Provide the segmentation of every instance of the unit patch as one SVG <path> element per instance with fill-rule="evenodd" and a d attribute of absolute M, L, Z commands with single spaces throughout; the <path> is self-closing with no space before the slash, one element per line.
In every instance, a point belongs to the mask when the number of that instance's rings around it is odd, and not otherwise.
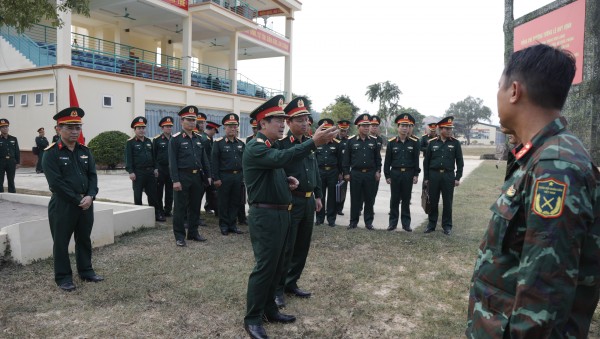
<path fill-rule="evenodd" d="M 568 185 L 567 184 L 554 179 L 542 179 L 535 182 L 534 194 L 532 204 L 532 211 L 541 217 L 546 218 L 557 218 L 562 214 L 564 206 L 564 201 Z"/>

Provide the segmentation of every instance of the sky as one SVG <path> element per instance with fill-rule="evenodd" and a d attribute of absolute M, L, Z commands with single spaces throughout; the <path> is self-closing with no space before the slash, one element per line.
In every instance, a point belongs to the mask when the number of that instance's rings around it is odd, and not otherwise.
<path fill-rule="evenodd" d="M 482 99 L 492 112 L 492 123 L 498 124 L 496 101 L 498 81 L 503 68 L 504 38 L 503 31 L 504 1 L 498 0 L 377 1 L 369 2 L 354 0 L 303 0 L 301 11 L 296 13 L 293 25 L 292 87 L 295 94 L 309 96 L 313 103 L 313 109 L 320 112 L 340 95 L 347 95 L 361 111 L 377 112 L 378 102 L 370 103 L 365 95 L 368 85 L 388 81 L 396 84 L 402 92 L 398 103 L 404 107 L 411 107 L 425 115 L 442 116 L 451 104 L 471 96 Z M 266 87 L 283 89 L 284 77 L 284 57 L 239 62 L 238 72 Z M 514 18 L 518 18 L 551 2 L 547 0 L 514 0 Z M 267 21 L 276 31 L 285 32 L 283 19 L 272 18 Z"/>

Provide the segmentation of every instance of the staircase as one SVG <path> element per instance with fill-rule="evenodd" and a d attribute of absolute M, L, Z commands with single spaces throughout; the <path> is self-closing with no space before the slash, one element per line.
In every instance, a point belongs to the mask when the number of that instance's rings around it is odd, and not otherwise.
<path fill-rule="evenodd" d="M 55 29 L 49 30 L 48 27 L 37 25 L 26 31 L 22 34 L 19 34 L 14 28 L 2 25 L 0 28 L 0 36 L 3 38 L 22 55 L 30 61 L 37 67 L 52 65 L 56 64 L 56 39 L 55 37 L 56 33 Z M 54 39 L 51 38 L 53 31 Z"/>

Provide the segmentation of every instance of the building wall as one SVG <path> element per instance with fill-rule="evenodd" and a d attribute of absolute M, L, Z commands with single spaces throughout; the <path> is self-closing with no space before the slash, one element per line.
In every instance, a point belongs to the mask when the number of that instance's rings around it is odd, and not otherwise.
<path fill-rule="evenodd" d="M 496 144 L 497 135 L 499 132 L 497 127 L 484 124 L 476 124 L 471 130 L 471 136 L 472 136 L 470 140 L 471 144 L 483 145 L 488 146 Z M 466 138 L 462 135 L 457 138 L 460 142 L 466 142 Z"/>

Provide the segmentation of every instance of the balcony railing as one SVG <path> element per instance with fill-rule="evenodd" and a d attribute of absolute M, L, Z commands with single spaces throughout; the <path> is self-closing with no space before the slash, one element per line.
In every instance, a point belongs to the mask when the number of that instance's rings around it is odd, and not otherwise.
<path fill-rule="evenodd" d="M 246 2 L 242 0 L 190 0 L 188 4 L 213 3 L 218 5 L 250 20 L 252 20 L 257 17 L 258 10 L 250 5 Z"/>

